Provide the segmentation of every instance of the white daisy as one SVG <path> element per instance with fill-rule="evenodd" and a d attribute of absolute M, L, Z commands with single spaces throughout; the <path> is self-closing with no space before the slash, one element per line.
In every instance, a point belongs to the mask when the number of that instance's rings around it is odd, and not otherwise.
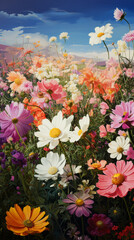
<path fill-rule="evenodd" d="M 66 161 L 64 154 L 61 154 L 59 157 L 58 153 L 54 153 L 50 151 L 46 156 L 46 157 L 41 158 L 41 164 L 36 165 L 35 172 L 37 174 L 33 175 L 39 180 L 44 180 L 46 181 L 50 179 L 56 180 L 59 174 L 62 175 L 64 172 L 63 168 L 64 168 Z"/>
<path fill-rule="evenodd" d="M 43 124 L 38 126 L 39 131 L 34 133 L 37 138 L 38 136 L 39 142 L 37 143 L 37 147 L 42 147 L 50 143 L 49 147 L 50 149 L 54 149 L 59 143 L 59 141 L 63 142 L 67 142 L 69 139 L 69 132 L 71 125 L 72 119 L 73 121 L 74 116 L 72 114 L 70 117 L 62 119 L 62 112 L 60 111 L 52 120 L 52 122 L 51 123 L 48 119 L 44 119 L 42 122 L 42 123 Z"/>
<path fill-rule="evenodd" d="M 129 141 L 130 141 L 128 137 L 127 136 L 126 140 L 124 136 L 118 136 L 116 139 L 116 141 L 113 141 L 108 144 L 109 148 L 108 148 L 107 152 L 110 153 L 110 157 L 113 158 L 117 158 L 117 160 L 120 160 L 122 158 L 122 154 L 126 153 L 124 152 L 128 150 L 130 145 Z"/>
<path fill-rule="evenodd" d="M 59 36 L 60 39 L 64 39 L 65 40 L 69 38 L 68 33 L 69 32 L 62 32 Z"/>
<path fill-rule="evenodd" d="M 52 43 L 50 42 L 54 42 L 58 39 L 54 36 L 53 36 L 49 38 L 49 42 Z"/>
<path fill-rule="evenodd" d="M 107 38 L 111 38 L 112 36 L 110 35 L 114 32 L 112 32 L 113 26 L 112 28 L 111 24 L 107 23 L 109 24 L 107 24 L 104 26 L 100 27 L 96 27 L 95 29 L 95 33 L 93 32 L 89 33 L 88 36 L 90 36 L 89 44 L 94 45 L 94 44 L 98 44 L 105 40 Z"/>
<path fill-rule="evenodd" d="M 79 121 L 80 128 L 76 126 L 74 131 L 70 132 L 70 142 L 74 142 L 79 140 L 82 136 L 88 129 L 90 123 L 90 119 L 88 114 L 81 119 Z"/>

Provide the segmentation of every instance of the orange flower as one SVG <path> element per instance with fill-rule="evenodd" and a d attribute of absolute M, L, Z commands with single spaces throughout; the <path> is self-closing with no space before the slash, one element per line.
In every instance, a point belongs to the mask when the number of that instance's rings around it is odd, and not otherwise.
<path fill-rule="evenodd" d="M 87 161 L 88 169 L 95 169 L 102 170 L 106 170 L 105 166 L 107 163 L 108 162 L 104 160 L 98 161 L 98 160 L 93 163 L 92 164 L 92 159 L 90 159 Z"/>
<path fill-rule="evenodd" d="M 6 219 L 7 229 L 13 232 L 14 234 L 22 236 L 27 236 L 25 235 L 40 233 L 44 231 L 49 229 L 45 227 L 49 224 L 49 222 L 45 220 L 49 219 L 48 218 L 48 215 L 44 217 L 46 211 L 40 212 L 40 207 L 35 208 L 31 210 L 31 207 L 28 205 L 23 208 L 23 212 L 22 210 L 18 204 L 15 204 L 13 209 L 13 207 L 12 207 L 5 213 L 7 214 Z"/>
<path fill-rule="evenodd" d="M 28 80 L 24 77 L 25 76 L 19 73 L 21 72 L 18 72 L 12 71 L 8 73 L 8 77 L 7 78 L 9 82 L 13 82 L 10 86 L 10 88 L 14 91 L 18 92 L 19 94 L 21 92 L 20 87 L 23 82 L 24 82 Z"/>
<path fill-rule="evenodd" d="M 71 115 L 77 112 L 77 107 L 74 103 L 73 100 L 69 100 L 63 103 L 64 108 L 62 110 L 63 116 L 64 114 Z"/>

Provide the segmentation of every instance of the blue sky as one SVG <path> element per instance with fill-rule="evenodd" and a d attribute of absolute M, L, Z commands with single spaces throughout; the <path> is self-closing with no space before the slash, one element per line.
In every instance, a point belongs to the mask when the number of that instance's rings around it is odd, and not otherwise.
<path fill-rule="evenodd" d="M 69 0 L 65 1 L 61 0 L 40 0 L 36 1 L 30 0 L 1 0 L 0 7 L 0 43 L 2 44 L 13 45 L 17 46 L 21 45 L 25 42 L 26 45 L 27 43 L 25 38 L 28 34 L 32 38 L 28 41 L 36 41 L 40 40 L 43 48 L 49 46 L 48 39 L 52 36 L 56 36 L 61 47 L 62 41 L 59 40 L 59 34 L 62 32 L 68 32 L 69 36 L 66 46 L 66 50 L 69 52 L 75 53 L 80 55 L 87 56 L 94 54 L 100 54 L 105 51 L 103 44 L 95 45 L 93 46 L 89 45 L 89 40 L 88 33 L 93 32 L 95 27 L 98 26 L 100 27 L 110 22 L 113 27 L 113 38 L 106 41 L 110 49 L 112 41 L 116 43 L 119 39 L 122 39 L 123 35 L 128 31 L 128 27 L 125 21 L 120 22 L 116 22 L 113 16 L 114 9 L 117 7 L 124 10 L 127 13 L 126 18 L 130 23 L 133 30 L 134 28 L 134 0 L 110 0 L 112 1 L 104 0 L 76 0 Z"/>

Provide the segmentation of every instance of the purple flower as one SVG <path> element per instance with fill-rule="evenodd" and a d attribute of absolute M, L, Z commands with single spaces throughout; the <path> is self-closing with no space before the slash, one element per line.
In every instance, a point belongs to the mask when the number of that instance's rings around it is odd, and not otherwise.
<path fill-rule="evenodd" d="M 107 234 L 110 233 L 111 229 L 112 229 L 113 223 L 112 223 L 110 218 L 103 214 L 95 214 L 90 218 L 88 220 L 89 227 L 88 225 L 87 230 L 91 235 L 102 236 Z"/>
<path fill-rule="evenodd" d="M 134 39 L 134 30 L 132 31 L 130 31 L 123 36 L 123 41 L 128 42 L 133 41 Z"/>
<path fill-rule="evenodd" d="M 27 160 L 24 156 L 23 153 L 20 152 L 16 150 L 13 150 L 11 153 L 13 157 L 11 160 L 14 165 L 18 166 L 23 167 L 27 166 Z"/>
<path fill-rule="evenodd" d="M 0 115 L 0 123 L 1 131 L 0 138 L 6 137 L 4 138 L 12 137 L 14 142 L 18 141 L 20 139 L 19 135 L 21 136 L 21 137 L 25 135 L 31 128 L 30 123 L 33 122 L 34 118 L 33 117 L 30 113 L 30 111 L 25 109 L 23 104 L 21 103 L 13 102 L 9 105 L 11 106 L 7 105 L 6 104 L 5 111 L 1 112 Z M 17 131 L 20 134 L 18 135 Z"/>
<path fill-rule="evenodd" d="M 120 105 L 116 105 L 115 110 L 112 110 L 112 113 L 114 114 L 110 114 L 110 118 L 114 121 L 111 124 L 111 128 L 119 128 L 121 125 L 123 129 L 129 129 L 131 125 L 134 126 L 134 103 L 133 101 L 125 102 L 122 101 Z"/>
<path fill-rule="evenodd" d="M 67 207 L 67 211 L 68 210 L 70 214 L 74 214 L 74 212 L 77 217 L 81 217 L 83 215 L 87 217 L 90 215 L 91 211 L 88 209 L 92 208 L 92 203 L 93 205 L 94 201 L 90 199 L 90 197 L 88 193 L 81 191 L 74 194 L 71 194 L 67 195 L 67 198 L 69 199 L 64 199 L 63 201 L 64 203 L 68 203 L 71 204 Z"/>
<path fill-rule="evenodd" d="M 6 157 L 4 152 L 0 152 L 0 160 L 1 166 L 4 170 L 5 167 Z"/>

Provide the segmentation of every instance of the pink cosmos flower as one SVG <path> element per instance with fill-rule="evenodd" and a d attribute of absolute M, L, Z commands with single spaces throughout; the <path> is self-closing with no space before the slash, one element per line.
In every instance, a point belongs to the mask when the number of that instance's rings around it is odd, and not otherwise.
<path fill-rule="evenodd" d="M 99 128 L 100 132 L 100 136 L 101 138 L 106 136 L 107 134 L 107 132 L 112 132 L 110 133 L 115 132 L 115 129 L 111 128 L 109 124 L 107 124 L 106 127 L 106 129 L 104 125 L 101 125 Z"/>
<path fill-rule="evenodd" d="M 98 175 L 99 181 L 96 185 L 99 189 L 98 191 L 97 189 L 97 193 L 101 195 L 110 198 L 108 197 L 114 198 L 118 196 L 121 197 L 123 197 L 127 195 L 128 191 L 134 188 L 134 166 L 132 162 L 133 161 L 130 161 L 126 163 L 125 162 L 124 160 L 119 160 L 121 161 L 117 161 L 116 165 L 113 163 L 111 163 L 107 165 L 107 169 L 103 172 L 104 174 L 105 175 L 100 174 Z"/>
<path fill-rule="evenodd" d="M 22 91 L 26 93 L 28 93 L 32 90 L 33 86 L 32 87 L 32 82 L 31 82 L 27 80 L 23 82 L 20 87 L 20 91 Z"/>
<path fill-rule="evenodd" d="M 88 225 L 87 230 L 91 235 L 98 236 L 102 236 L 110 233 L 112 229 L 113 225 L 113 224 L 110 218 L 103 214 L 95 214 L 90 218 L 88 220 L 89 227 Z"/>
<path fill-rule="evenodd" d="M 127 132 L 120 130 L 118 131 L 118 135 L 126 137 L 127 136 Z"/>
<path fill-rule="evenodd" d="M 102 170 L 106 170 L 105 166 L 107 163 L 108 162 L 104 160 L 98 161 L 98 160 L 93 163 L 92 159 L 90 159 L 87 161 L 88 169 L 95 169 Z"/>
<path fill-rule="evenodd" d="M 90 215 L 91 211 L 88 209 L 92 208 L 92 203 L 93 205 L 94 201 L 90 199 L 90 197 L 88 193 L 80 191 L 81 192 L 74 193 L 76 194 L 71 194 L 67 195 L 67 199 L 62 200 L 64 201 L 62 202 L 71 204 L 67 207 L 67 209 L 71 215 L 75 213 L 75 214 L 77 217 L 81 217 L 83 215 L 87 217 Z"/>
<path fill-rule="evenodd" d="M 18 131 L 21 137 L 25 135 L 31 128 L 30 123 L 33 122 L 34 118 L 33 117 L 30 113 L 30 111 L 25 109 L 23 104 L 21 103 L 13 102 L 9 105 L 11 106 L 7 105 L 6 104 L 5 111 L 1 112 L 0 115 L 0 123 L 1 131 L 0 138 L 6 137 L 4 138 L 12 137 L 14 142 L 18 141 L 20 138 L 17 132 Z"/>
<path fill-rule="evenodd" d="M 131 125 L 134 126 L 134 101 L 124 102 L 122 101 L 120 105 L 116 105 L 115 110 L 112 111 L 113 114 L 110 114 L 110 118 L 114 121 L 111 123 L 111 127 L 114 128 L 119 128 L 121 125 L 123 129 L 129 129 Z"/>
<path fill-rule="evenodd" d="M 31 92 L 32 100 L 38 104 L 38 106 L 40 106 L 42 108 L 47 108 L 51 107 L 52 101 L 50 101 L 50 97 L 47 95 L 46 97 L 46 93 L 44 93 L 40 91 L 38 86 L 35 86 L 33 90 L 33 92 Z"/>
<path fill-rule="evenodd" d="M 133 73 L 131 68 L 127 68 L 129 69 L 124 69 L 125 71 L 126 76 L 132 78 L 133 77 Z"/>
<path fill-rule="evenodd" d="M 100 107 L 101 109 L 100 110 L 101 114 L 105 115 L 106 114 L 106 110 L 109 109 L 109 105 L 108 107 L 107 103 L 103 102 L 100 103 Z"/>
<path fill-rule="evenodd" d="M 66 92 L 64 92 L 62 86 L 58 84 L 58 82 L 57 81 L 52 79 L 51 81 L 47 82 L 46 80 L 42 80 L 42 81 L 37 83 L 40 91 L 44 93 L 46 93 L 46 97 L 50 98 L 48 99 L 58 100 L 64 97 L 66 97 L 67 93 L 66 95 Z"/>
<path fill-rule="evenodd" d="M 123 10 L 121 9 L 120 11 L 117 7 L 114 11 L 114 17 L 116 20 L 117 21 L 122 20 L 124 18 L 125 14 Z"/>
<path fill-rule="evenodd" d="M 134 160 L 134 149 L 131 147 L 129 147 L 129 148 L 125 155 L 127 155 L 127 159 L 126 157 L 127 160 L 131 159 Z"/>
<path fill-rule="evenodd" d="M 134 30 L 132 31 L 130 31 L 124 35 L 122 39 L 124 40 L 122 41 L 129 42 L 134 40 Z"/>

